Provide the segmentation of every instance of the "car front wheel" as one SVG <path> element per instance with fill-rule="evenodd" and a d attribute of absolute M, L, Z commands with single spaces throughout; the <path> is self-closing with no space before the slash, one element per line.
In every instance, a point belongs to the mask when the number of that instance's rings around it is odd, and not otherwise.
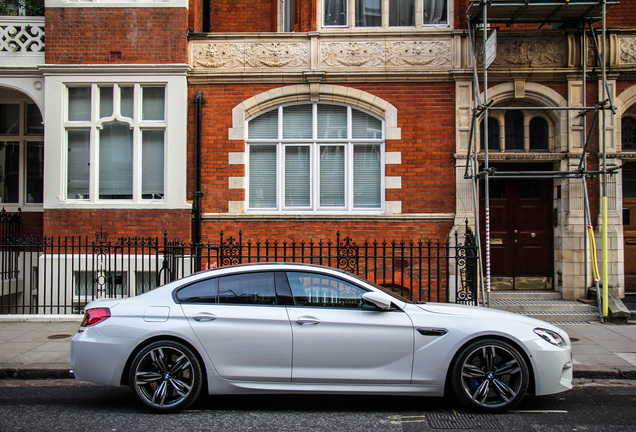
<path fill-rule="evenodd" d="M 525 396 L 529 382 L 529 372 L 527 364 L 521 353 L 514 347 L 506 342 L 494 339 L 474 342 L 462 350 L 453 366 L 451 378 L 451 384 L 455 395 L 459 401 L 470 408 L 489 413 L 503 412 L 516 406 Z"/>
<path fill-rule="evenodd" d="M 203 379 L 203 371 L 200 362 L 197 357 L 189 348 L 182 344 L 174 341 L 159 341 L 150 344 L 143 348 L 135 357 L 131 365 L 129 380 L 135 396 L 142 404 L 151 410 L 164 413 L 175 412 L 191 405 L 198 397 L 201 391 Z"/>

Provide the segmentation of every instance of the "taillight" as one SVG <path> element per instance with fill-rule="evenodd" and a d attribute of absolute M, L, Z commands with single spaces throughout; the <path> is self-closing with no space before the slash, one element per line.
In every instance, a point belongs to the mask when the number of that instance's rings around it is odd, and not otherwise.
<path fill-rule="evenodd" d="M 87 327 L 95 325 L 108 319 L 111 315 L 109 308 L 92 308 L 94 309 L 89 309 L 85 311 L 84 319 L 81 324 L 81 327 Z"/>

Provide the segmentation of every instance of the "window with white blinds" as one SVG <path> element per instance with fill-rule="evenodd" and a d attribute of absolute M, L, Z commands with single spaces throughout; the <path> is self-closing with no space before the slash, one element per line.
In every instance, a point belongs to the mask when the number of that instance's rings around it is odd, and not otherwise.
<path fill-rule="evenodd" d="M 247 194 L 247 206 L 250 211 L 277 211 L 288 212 L 329 211 L 333 212 L 346 211 L 380 212 L 383 207 L 383 157 L 384 141 L 382 120 L 355 108 L 341 105 L 320 103 L 307 103 L 278 107 L 250 119 L 247 126 L 248 181 Z"/>

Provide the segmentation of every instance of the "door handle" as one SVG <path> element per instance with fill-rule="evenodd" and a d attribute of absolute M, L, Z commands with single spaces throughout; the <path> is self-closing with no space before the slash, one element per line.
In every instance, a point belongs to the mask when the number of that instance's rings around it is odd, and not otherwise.
<path fill-rule="evenodd" d="M 533 238 L 537 237 L 536 236 L 536 232 L 535 234 L 534 232 L 529 235 Z"/>
<path fill-rule="evenodd" d="M 195 321 L 202 322 L 207 322 L 215 320 L 217 317 L 216 315 L 209 313 L 201 313 L 194 315 L 193 318 Z"/>
<path fill-rule="evenodd" d="M 320 323 L 320 320 L 314 317 L 301 317 L 296 320 L 296 322 L 300 325 L 308 324 L 312 325 L 315 325 Z"/>

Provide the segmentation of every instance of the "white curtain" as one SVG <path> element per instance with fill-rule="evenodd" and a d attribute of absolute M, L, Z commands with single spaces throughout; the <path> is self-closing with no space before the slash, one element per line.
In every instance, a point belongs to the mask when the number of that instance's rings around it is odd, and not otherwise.
<path fill-rule="evenodd" d="M 122 116 L 126 117 L 133 118 L 134 112 L 134 87 L 130 86 L 131 87 L 120 87 L 120 111 Z"/>
<path fill-rule="evenodd" d="M 382 24 L 382 12 L 381 8 L 382 0 L 356 0 L 355 7 L 356 27 L 380 27 Z"/>
<path fill-rule="evenodd" d="M 68 131 L 68 161 L 67 184 L 67 192 L 68 198 L 74 199 L 79 198 L 89 198 L 89 176 L 90 150 L 90 130 L 86 129 L 73 129 Z"/>
<path fill-rule="evenodd" d="M 389 0 L 389 26 L 415 26 L 415 21 L 414 0 Z"/>
<path fill-rule="evenodd" d="M 107 86 L 105 87 L 100 87 L 100 112 L 99 116 L 102 118 L 109 117 L 113 115 L 113 86 Z"/>
<path fill-rule="evenodd" d="M 447 10 L 447 0 L 423 0 L 423 24 L 442 24 L 447 23 L 448 19 Z"/>
<path fill-rule="evenodd" d="M 113 123 L 104 126 L 100 132 L 99 151 L 99 195 L 101 199 L 128 199 L 132 198 L 132 174 L 133 132 L 127 124 L 119 123 Z"/>
<path fill-rule="evenodd" d="M 68 119 L 71 121 L 89 121 L 91 118 L 91 87 L 71 87 L 68 89 L 69 103 Z"/>
<path fill-rule="evenodd" d="M 142 87 L 142 120 L 165 120 L 165 87 Z"/>
<path fill-rule="evenodd" d="M 348 0 L 323 0 L 324 6 L 324 26 L 343 26 L 347 24 L 347 8 Z"/>
<path fill-rule="evenodd" d="M 164 130 L 144 130 L 142 133 L 142 198 L 147 199 L 154 199 L 163 198 L 164 194 Z"/>

